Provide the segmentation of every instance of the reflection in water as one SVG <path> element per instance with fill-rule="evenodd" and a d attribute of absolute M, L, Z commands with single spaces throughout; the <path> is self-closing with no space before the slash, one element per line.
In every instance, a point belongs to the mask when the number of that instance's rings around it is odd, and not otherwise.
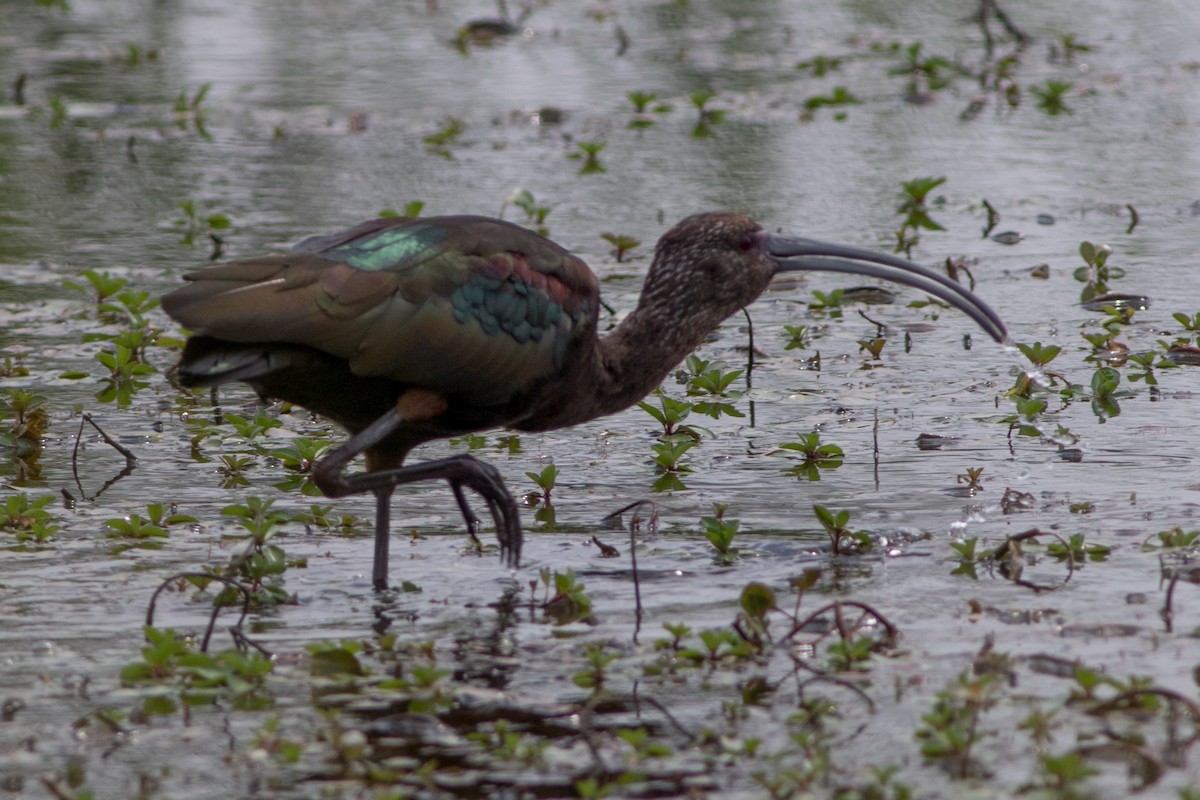
<path fill-rule="evenodd" d="M 4 784 L 30 787 L 27 742 L 34 731 L 41 767 L 66 792 L 65 763 L 84 765 L 96 797 L 125 795 L 150 764 L 163 794 L 232 797 L 264 775 L 230 755 L 272 741 L 262 716 L 192 708 L 186 729 L 178 715 L 135 722 L 143 696 L 119 686 L 121 668 L 139 657 L 146 604 L 161 577 L 230 561 L 232 528 L 219 511 L 252 495 L 312 517 L 320 498 L 275 487 L 289 475 L 198 399 L 182 420 L 179 395 L 162 377 L 174 354 L 164 316 L 144 314 L 165 340 L 149 349 L 156 372 L 126 407 L 97 402 L 104 374 L 95 356 L 126 318 L 100 319 L 93 300 L 63 286 L 87 268 L 130 280 L 130 288 L 156 297 L 206 261 L 208 239 L 181 245 L 181 203 L 231 221 L 222 233 L 230 258 L 282 248 L 310 235 L 423 200 L 428 214 L 494 213 L 522 186 L 547 210 L 541 221 L 556 240 L 589 259 L 618 318 L 634 304 L 647 247 L 617 264 L 604 232 L 651 242 L 667 220 L 732 206 L 771 226 L 865 246 L 891 248 L 902 182 L 945 177 L 926 201 L 944 231 L 923 230 L 912 255 L 922 264 L 965 256 L 978 289 L 1011 324 L 1014 341 L 1063 349 L 1052 367 L 1066 382 L 1032 392 L 1049 402 L 1035 435 L 1018 435 L 1008 394 L 1025 359 L 977 341 L 968 357 L 958 345 L 967 324 L 905 292 L 867 313 L 886 341 L 873 370 L 856 344 L 881 334 L 863 318 L 812 315 L 803 302 L 847 285 L 831 277 L 813 277 L 764 298 L 754 309 L 754 382 L 740 402 L 752 419 L 720 419 L 691 451 L 685 489 L 657 494 L 651 446 L 657 424 L 636 410 L 567 432 L 481 437 L 515 493 L 531 490 L 524 474 L 554 463 L 554 527 L 538 527 L 530 511 L 525 562 L 513 577 L 498 575 L 495 558 L 462 554 L 461 518 L 444 486 L 416 487 L 397 503 L 396 574 L 422 590 L 380 597 L 370 591 L 370 545 L 352 518 L 345 530 L 288 522 L 281 540 L 291 560 L 283 581 L 300 603 L 258 619 L 253 635 L 278 656 L 272 681 L 283 738 L 294 736 L 348 770 L 358 767 L 351 738 L 339 739 L 307 689 L 307 644 L 396 636 L 404 644 L 433 641 L 433 665 L 497 705 L 464 703 L 455 729 L 424 715 L 378 706 L 399 717 L 369 734 L 443 743 L 446 760 L 507 741 L 493 724 L 525 715 L 574 764 L 596 759 L 576 720 L 584 643 L 604 643 L 615 654 L 613 691 L 627 692 L 635 677 L 691 733 L 744 710 L 741 732 L 762 735 L 761 751 L 786 760 L 794 734 L 753 703 L 765 685 L 799 709 L 781 650 L 741 671 L 675 669 L 676 684 L 644 674 L 672 647 L 655 648 L 665 623 L 699 631 L 728 627 L 751 581 L 771 586 L 782 608 L 849 596 L 882 609 L 900 630 L 905 653 L 873 659 L 852 685 L 865 687 L 879 711 L 847 705 L 838 756 L 859 765 L 905 764 L 897 779 L 949 797 L 961 789 L 890 732 L 913 730 L 940 690 L 973 668 L 985 635 L 1011 656 L 1023 693 L 1086 735 L 1108 735 L 1065 700 L 1075 669 L 1050 677 L 1045 652 L 1104 672 L 1188 688 L 1189 639 L 1164 632 L 1157 558 L 1188 557 L 1187 547 L 1143 553 L 1143 543 L 1195 526 L 1195 371 L 1151 362 L 1158 386 L 1131 375 L 1150 371 L 1113 362 L 1116 406 L 1091 408 L 1097 366 L 1082 335 L 1107 332 L 1105 314 L 1079 306 L 1080 242 L 1112 247 L 1108 290 L 1150 301 L 1113 325 L 1130 354 L 1195 361 L 1195 332 L 1175 320 L 1200 308 L 1200 287 L 1185 278 L 1195 255 L 1197 5 L 1110 2 L 1089 5 L 1086 31 L 1073 5 L 1004 4 L 1035 39 L 1016 66 L 1024 100 L 1012 110 L 971 76 L 917 105 L 903 101 L 909 75 L 891 74 L 918 40 L 921 54 L 982 66 L 979 27 L 938 3 L 535 3 L 528 34 L 456 49 L 455 34 L 468 19 L 494 13 L 494 3 L 210 3 L 74 0 L 70 12 L 7 7 L 0 52 L 7 87 L 23 76 L 24 105 L 0 103 L 0 353 L 30 372 L 0 375 L 0 387 L 35 390 L 50 399 L 38 467 L 5 457 L 0 502 L 52 498 L 46 508 L 59 529 L 34 547 L 0 524 L 5 697 L 19 698 L 13 724 L 0 726 Z M 953 576 L 967 540 L 979 553 L 1018 530 L 1052 530 L 1114 547 L 1106 562 L 1076 563 L 1069 584 L 1049 599 L 979 568 Z M 525 589 L 543 568 L 585 575 L 595 624 L 550 625 L 535 614 L 517 633 Z M 606 512 L 653 495 L 661 524 L 637 536 L 643 629 L 628 564 L 583 545 Z M 1039 779 L 1011 694 L 985 716 L 997 792 Z M 113 551 L 103 533 L 107 522 L 173 502 L 200 521 L 159 548 Z M 889 552 L 832 560 L 811 506 L 851 510 L 851 527 L 888 538 Z M 812 484 L 767 453 L 816 430 L 845 453 L 842 465 Z M 118 466 L 97 439 L 75 483 L 74 416 L 88 411 L 139 465 L 101 493 Z M 648 703 L 615 703 L 612 727 L 645 728 L 687 753 L 700 752 Z M 715 565 L 698 521 L 721 502 L 738 522 L 739 557 Z M 298 437 L 327 438 L 327 426 L 297 411 L 265 438 L 271 451 Z M 1065 567 L 1040 546 L 1026 548 L 1022 579 L 1061 583 Z M 161 610 L 180 629 L 201 629 L 210 606 L 171 594 Z M 725 325 L 703 355 L 741 367 L 741 322 Z M 1062 99 L 1073 113 L 1049 116 L 1035 106 L 1047 77 L 1073 84 Z M 244 488 L 220 489 L 221 453 L 248 458 Z M 578 175 L 580 142 L 603 143 L 604 174 Z M 714 91 L 705 108 L 725 112 L 699 139 L 693 92 Z M 424 141 L 452 116 L 464 130 L 432 154 Z M 1122 797 L 1128 786 L 1118 768 L 1092 781 L 1101 793 Z M 1167 768 L 1165 791 L 1196 784 L 1188 766 Z M 722 763 L 771 769 L 777 762 L 720 751 Z M 223 410 L 255 416 L 249 394 L 223 396 Z M 635 115 L 629 93 L 654 93 L 661 108 Z M 1063 61 L 1061 36 L 1072 34 L 1093 48 Z M 808 567 L 823 570 L 806 597 L 792 581 Z M 338 513 L 369 517 L 371 502 L 347 498 Z M 1182 582 L 1172 611 L 1186 630 L 1189 602 Z M 1025 238 L 1006 247 L 979 233 L 1015 230 Z M 783 326 L 806 325 L 808 341 L 793 349 Z M 424 655 L 388 665 L 410 679 Z M 563 111 L 561 123 L 532 124 L 535 111 Z M 507 761 L 515 772 L 537 761 L 529 750 Z M 843 89 L 861 102 L 822 105 Z M 600 755 L 617 766 L 633 744 Z M 971 497 L 948 492 L 972 475 Z M 432 445 L 429 458 L 468 446 Z"/>

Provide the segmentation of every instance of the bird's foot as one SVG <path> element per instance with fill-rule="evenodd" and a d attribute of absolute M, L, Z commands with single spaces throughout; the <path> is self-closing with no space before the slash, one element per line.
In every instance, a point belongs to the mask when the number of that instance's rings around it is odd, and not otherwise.
<path fill-rule="evenodd" d="M 502 557 L 512 567 L 518 566 L 523 537 L 516 503 L 495 467 L 468 455 L 451 457 L 445 461 L 461 459 L 464 470 L 457 475 L 447 478 L 462 513 L 472 540 L 479 546 L 478 533 L 480 521 L 467 504 L 463 488 L 470 488 L 483 498 L 494 520 Z"/>
<path fill-rule="evenodd" d="M 502 558 L 511 566 L 517 567 L 523 539 L 516 502 L 505 486 L 498 470 L 491 465 L 466 454 L 394 468 L 350 475 L 342 472 L 349 458 L 340 447 L 316 465 L 313 470 L 314 483 L 329 497 L 339 497 L 366 491 L 389 490 L 399 485 L 425 480 L 443 479 L 450 484 L 469 530 L 476 539 L 480 523 L 466 503 L 463 489 L 470 489 L 483 498 L 495 523 Z M 378 523 L 376 537 L 386 535 Z"/>

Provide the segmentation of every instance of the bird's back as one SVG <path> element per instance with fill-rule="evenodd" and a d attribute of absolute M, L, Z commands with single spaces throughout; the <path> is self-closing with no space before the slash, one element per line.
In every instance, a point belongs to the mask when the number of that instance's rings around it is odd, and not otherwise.
<path fill-rule="evenodd" d="M 198 385 L 243 380 L 271 395 L 295 402 L 352 427 L 337 409 L 354 398 L 318 400 L 317 395 L 358 391 L 370 397 L 369 408 L 410 386 L 436 391 L 469 416 L 504 407 L 562 372 L 576 343 L 594 335 L 599 285 L 585 264 L 554 243 L 510 223 L 482 217 L 375 219 L 337 234 L 306 239 L 290 252 L 237 261 L 186 275 L 187 284 L 163 298 L 163 309 L 185 327 L 202 336 L 185 351 L 180 370 L 183 381 Z M 341 373 L 343 390 L 327 376 Z"/>

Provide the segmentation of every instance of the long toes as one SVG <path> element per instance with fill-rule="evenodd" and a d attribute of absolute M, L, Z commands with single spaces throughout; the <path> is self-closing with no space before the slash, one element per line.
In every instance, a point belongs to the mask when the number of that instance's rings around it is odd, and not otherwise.
<path fill-rule="evenodd" d="M 473 459 L 475 469 L 459 484 L 471 489 L 483 498 L 493 519 L 501 549 L 501 555 L 510 566 L 518 566 L 523 538 L 516 503 L 503 481 L 499 470 L 489 463 Z M 464 511 L 464 516 L 470 512 Z M 478 524 L 477 517 L 474 524 Z"/>
<path fill-rule="evenodd" d="M 515 501 L 502 484 L 498 484 L 500 491 L 495 495 L 484 492 L 480 492 L 486 503 L 495 525 L 497 538 L 501 548 L 501 555 L 509 565 L 514 567 L 518 565 L 523 538 L 520 524 L 520 520 Z"/>

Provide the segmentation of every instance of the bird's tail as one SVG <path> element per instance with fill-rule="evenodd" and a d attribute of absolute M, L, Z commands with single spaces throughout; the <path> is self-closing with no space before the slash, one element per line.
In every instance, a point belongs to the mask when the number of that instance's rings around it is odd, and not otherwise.
<path fill-rule="evenodd" d="M 283 342 L 233 342 L 203 335 L 194 335 L 187 341 L 177 369 L 179 383 L 189 387 L 211 387 L 235 381 L 247 383 L 263 400 L 282 400 L 303 407 L 316 414 L 332 419 L 350 430 L 361 430 L 392 408 L 404 387 L 383 376 L 360 376 L 353 373 L 347 361 L 311 347 Z"/>
<path fill-rule="evenodd" d="M 206 336 L 193 336 L 187 342 L 178 366 L 179 381 L 186 387 L 209 387 L 235 381 L 240 381 L 255 384 L 290 366 L 290 354 L 287 348 L 263 344 L 230 342 Z"/>

